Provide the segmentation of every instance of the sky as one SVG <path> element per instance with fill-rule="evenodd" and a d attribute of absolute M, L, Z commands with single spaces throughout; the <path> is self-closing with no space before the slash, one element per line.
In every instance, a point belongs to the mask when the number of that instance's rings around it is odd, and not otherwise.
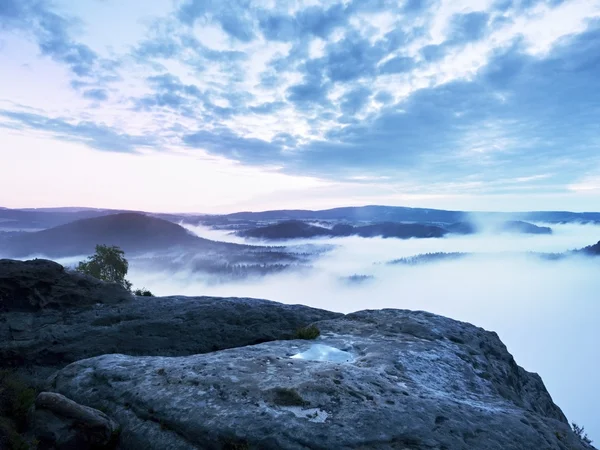
<path fill-rule="evenodd" d="M 0 207 L 84 206 L 178 212 L 222 212 L 284 208 L 323 208 L 348 205 L 383 204 L 470 210 L 551 210 L 598 211 L 600 205 L 600 0 L 227 0 L 144 0 L 0 0 Z"/>

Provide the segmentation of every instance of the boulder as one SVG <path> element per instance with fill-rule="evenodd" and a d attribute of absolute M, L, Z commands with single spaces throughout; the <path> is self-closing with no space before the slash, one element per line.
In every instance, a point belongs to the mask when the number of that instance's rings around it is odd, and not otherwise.
<path fill-rule="evenodd" d="M 13 311 L 32 312 L 47 308 L 61 308 L 91 306 L 98 303 L 117 304 L 131 299 L 131 294 L 123 287 L 114 283 L 105 283 L 92 277 L 72 271 L 68 271 L 61 265 L 52 261 L 41 259 L 23 261 L 0 259 L 0 312 L 9 312 Z"/>
<path fill-rule="evenodd" d="M 57 393 L 41 392 L 36 399 L 35 408 L 32 414 L 32 430 L 39 444 L 37 448 L 44 449 L 69 450 L 93 450 L 114 449 L 117 443 L 120 429 L 117 423 L 101 411 L 81 405 Z"/>
<path fill-rule="evenodd" d="M 428 313 L 398 310 L 360 312 L 319 322 L 321 336 L 315 341 L 292 340 L 271 342 L 187 357 L 138 357 L 115 354 L 86 359 L 67 366 L 51 378 L 52 389 L 77 401 L 106 411 L 122 425 L 121 448 L 132 449 L 333 449 L 358 449 L 515 450 L 519 449 L 576 450 L 591 448 L 572 432 L 562 411 L 552 400 L 539 376 L 528 372 L 518 366 L 496 334 L 471 325 Z"/>

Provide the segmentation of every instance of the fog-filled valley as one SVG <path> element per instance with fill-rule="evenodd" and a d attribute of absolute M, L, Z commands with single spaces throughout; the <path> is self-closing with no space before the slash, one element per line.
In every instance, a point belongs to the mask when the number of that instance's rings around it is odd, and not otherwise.
<path fill-rule="evenodd" d="M 600 315 L 600 259 L 576 256 L 557 261 L 541 259 L 527 252 L 558 253 L 587 246 L 600 240 L 600 225 L 563 224 L 552 225 L 553 235 L 485 234 L 434 239 L 413 239 L 407 240 L 353 237 L 317 240 L 318 244 L 336 246 L 311 264 L 313 268 L 231 283 L 211 284 L 185 270 L 174 273 L 168 271 L 146 272 L 132 267 L 131 278 L 159 295 L 183 294 L 251 297 L 264 298 L 287 303 L 296 303 L 343 312 L 350 312 L 363 309 L 397 308 L 429 311 L 474 324 L 497 332 L 517 361 L 527 369 L 540 374 L 554 399 L 563 409 L 569 419 L 584 424 L 591 438 L 600 439 L 600 417 L 597 413 L 600 395 L 597 385 L 597 375 L 600 370 L 598 319 Z M 465 258 L 415 265 L 388 265 L 383 263 L 398 258 L 433 252 L 468 252 L 474 254 Z M 220 231 L 189 227 L 201 236 L 212 239 L 231 239 L 236 242 L 244 242 Z M 316 241 L 307 240 L 287 242 L 292 245 Z M 364 275 L 369 278 L 347 279 L 354 275 Z"/>
<path fill-rule="evenodd" d="M 600 418 L 597 413 L 600 395 L 596 385 L 600 362 L 597 346 L 600 338 L 598 293 L 600 289 L 600 259 L 578 250 L 595 243 L 600 239 L 600 225 L 595 222 L 564 221 L 560 223 L 532 222 L 527 230 L 499 231 L 496 221 L 474 216 L 469 218 L 478 230 L 436 237 L 407 239 L 357 236 L 264 240 L 241 237 L 237 226 L 211 226 L 211 221 L 202 218 L 170 217 L 171 221 L 134 215 L 98 216 L 90 222 L 72 222 L 37 232 L 6 231 L 0 257 L 49 258 L 71 268 L 88 255 L 86 251 L 72 252 L 73 247 L 89 249 L 94 240 L 108 239 L 107 244 L 119 243 L 134 250 L 126 254 L 130 264 L 128 278 L 137 287 L 145 287 L 158 296 L 184 295 L 193 296 L 252 297 L 292 304 L 301 304 L 343 313 L 367 309 L 393 308 L 428 311 L 496 331 L 520 365 L 541 375 L 550 393 L 570 420 L 583 424 L 592 439 L 600 440 Z M 39 252 L 15 255 L 10 253 L 45 240 L 48 235 L 64 243 L 49 247 L 50 255 Z M 331 227 L 332 222 L 306 221 L 312 226 Z M 263 226 L 272 222 L 245 223 L 244 227 Z M 123 229 L 121 222 L 138 226 Z"/>

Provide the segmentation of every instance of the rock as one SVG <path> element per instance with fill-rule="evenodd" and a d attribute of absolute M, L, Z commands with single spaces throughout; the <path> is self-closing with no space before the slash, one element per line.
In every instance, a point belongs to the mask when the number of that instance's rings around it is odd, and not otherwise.
<path fill-rule="evenodd" d="M 496 334 L 468 324 L 427 313 L 398 310 L 360 312 L 319 322 L 321 337 L 315 341 L 279 341 L 185 357 L 137 357 L 114 354 L 78 361 L 59 371 L 51 380 L 52 389 L 82 403 L 108 411 L 122 426 L 121 448 L 134 449 L 282 449 L 445 449 L 512 450 L 521 449 L 576 450 L 590 448 L 573 434 L 560 408 L 554 404 L 540 377 L 519 367 Z"/>
<path fill-rule="evenodd" d="M 105 283 L 92 277 L 75 272 L 65 270 L 63 266 L 55 262 L 41 259 L 21 261 L 2 259 L 0 263 L 0 312 L 22 311 L 31 312 L 46 308 L 60 308 L 90 306 L 99 303 L 117 304 L 131 299 L 131 294 L 123 287 L 114 283 Z"/>
<path fill-rule="evenodd" d="M 72 449 L 84 450 L 91 449 L 98 450 L 115 448 L 118 440 L 120 429 L 117 423 L 101 411 L 81 405 L 57 393 L 42 392 L 37 397 L 33 414 L 33 432 L 39 442 L 39 448 L 63 450 Z"/>
<path fill-rule="evenodd" d="M 1 260 L 0 265 L 0 301 L 7 311 L 0 316 L 0 367 L 28 367 L 27 374 L 36 384 L 57 369 L 77 360 L 108 353 L 123 353 L 133 355 L 177 356 L 194 354 L 292 337 L 297 329 L 318 320 L 334 318 L 342 315 L 299 305 L 284 305 L 264 300 L 173 297 L 160 298 L 134 297 L 119 287 L 65 271 L 61 266 L 53 262 L 41 260 L 24 262 Z"/>

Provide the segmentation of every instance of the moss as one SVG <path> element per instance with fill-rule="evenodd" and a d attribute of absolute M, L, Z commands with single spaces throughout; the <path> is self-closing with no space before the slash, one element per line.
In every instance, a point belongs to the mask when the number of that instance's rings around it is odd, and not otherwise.
<path fill-rule="evenodd" d="M 313 340 L 319 337 L 320 335 L 320 330 L 314 325 L 310 325 L 310 326 L 302 328 L 300 328 L 296 331 L 295 336 L 296 339 Z"/>
<path fill-rule="evenodd" d="M 273 391 L 274 398 L 273 399 L 274 403 L 281 406 L 305 406 L 307 403 L 296 390 L 287 388 L 275 388 Z"/>
<path fill-rule="evenodd" d="M 557 431 L 555 433 L 556 438 L 560 441 L 564 440 L 563 439 L 563 437 L 561 433 Z"/>

